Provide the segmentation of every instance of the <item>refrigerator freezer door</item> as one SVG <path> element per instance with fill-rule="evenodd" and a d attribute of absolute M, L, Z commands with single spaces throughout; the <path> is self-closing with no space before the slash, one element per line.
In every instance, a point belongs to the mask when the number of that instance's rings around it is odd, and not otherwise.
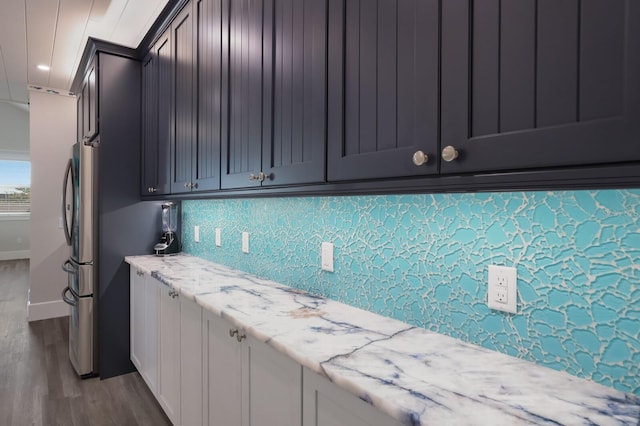
<path fill-rule="evenodd" d="M 96 148 L 76 143 L 73 147 L 72 169 L 73 185 L 73 200 L 72 243 L 72 258 L 79 264 L 90 263 L 94 261 L 95 252 L 96 214 L 95 195 L 97 190 L 95 186 L 97 179 L 95 179 L 97 163 L 95 160 L 97 155 Z"/>
<path fill-rule="evenodd" d="M 94 363 L 95 353 L 94 338 L 95 338 L 93 325 L 94 317 L 94 302 L 93 297 L 78 297 L 72 290 L 67 293 L 75 301 L 75 305 L 71 305 L 69 339 L 69 353 L 71 362 L 78 375 L 83 376 L 93 375 L 97 367 Z"/>
<path fill-rule="evenodd" d="M 94 275 L 95 271 L 95 267 L 92 265 L 83 265 L 79 264 L 72 259 L 68 259 L 63 265 L 63 269 L 68 275 L 68 287 L 77 295 L 81 297 L 92 296 L 94 293 L 94 288 L 96 280 Z"/>

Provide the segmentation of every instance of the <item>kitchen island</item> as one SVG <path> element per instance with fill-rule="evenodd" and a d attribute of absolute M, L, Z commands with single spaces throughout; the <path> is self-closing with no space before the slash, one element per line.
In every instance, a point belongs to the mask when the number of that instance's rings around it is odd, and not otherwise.
<path fill-rule="evenodd" d="M 467 343 L 392 319 L 187 255 L 169 257 L 133 256 L 124 259 L 131 266 L 168 286 L 172 293 L 196 304 L 206 313 L 218 316 L 231 323 L 238 338 L 244 333 L 292 359 L 298 364 L 386 414 L 398 424 L 415 425 L 438 424 L 475 424 L 507 425 L 520 424 L 569 424 L 636 425 L 640 422 L 640 398 L 635 396 L 526 361 Z"/>

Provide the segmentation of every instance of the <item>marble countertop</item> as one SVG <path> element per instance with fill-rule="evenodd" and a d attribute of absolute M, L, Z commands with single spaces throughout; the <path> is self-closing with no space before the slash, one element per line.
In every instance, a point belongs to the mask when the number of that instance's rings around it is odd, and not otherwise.
<path fill-rule="evenodd" d="M 639 425 L 640 421 L 640 398 L 582 379 L 395 320 L 187 255 L 169 257 L 133 256 L 125 258 L 126 262 L 149 274 L 210 311 L 221 316 L 250 334 L 381 410 L 405 425 L 461 425 L 468 424 L 507 425 L 524 424 L 557 425 Z"/>

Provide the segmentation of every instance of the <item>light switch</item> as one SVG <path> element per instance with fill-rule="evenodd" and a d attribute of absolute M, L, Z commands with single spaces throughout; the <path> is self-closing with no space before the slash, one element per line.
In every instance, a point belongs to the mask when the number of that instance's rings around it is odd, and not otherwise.
<path fill-rule="evenodd" d="M 218 247 L 222 246 L 221 245 L 221 228 L 215 228 L 215 245 Z"/>
<path fill-rule="evenodd" d="M 249 233 L 247 232 L 242 232 L 242 252 L 247 253 L 249 253 Z"/>
<path fill-rule="evenodd" d="M 321 249 L 321 269 L 330 272 L 334 272 L 334 244 L 329 242 L 322 242 Z"/>
<path fill-rule="evenodd" d="M 196 242 L 200 242 L 200 233 L 199 226 L 194 226 L 194 241 Z"/>

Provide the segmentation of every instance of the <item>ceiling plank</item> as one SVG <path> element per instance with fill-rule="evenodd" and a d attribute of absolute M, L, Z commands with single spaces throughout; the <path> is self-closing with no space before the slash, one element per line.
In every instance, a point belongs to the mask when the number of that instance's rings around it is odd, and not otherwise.
<path fill-rule="evenodd" d="M 0 17 L 0 48 L 2 51 L 2 58 L 4 62 L 3 73 L 5 73 L 3 80 L 0 85 L 4 84 L 9 92 L 8 100 L 16 102 L 28 103 L 27 78 L 27 56 L 26 33 L 25 4 L 25 0 L 19 0 L 17 1 L 3 2 Z M 16 89 L 17 85 L 21 89 Z"/>
<path fill-rule="evenodd" d="M 26 0 L 26 7 L 27 50 L 27 74 L 29 83 L 44 86 L 48 86 L 49 72 L 39 70 L 35 67 L 39 64 L 51 65 L 53 43 L 58 16 L 59 0 L 53 1 L 48 1 Z"/>
<path fill-rule="evenodd" d="M 136 48 L 142 39 L 169 0 L 148 0 L 144 2 L 136 1 L 129 1 L 120 19 L 114 28 L 113 34 L 111 36 L 114 42 Z"/>
<path fill-rule="evenodd" d="M 82 53 L 82 49 L 83 35 L 86 29 L 91 11 L 91 3 L 84 0 L 61 0 L 60 5 L 58 23 L 56 30 L 53 47 L 52 62 L 51 66 L 52 70 L 50 74 L 48 86 L 67 90 L 69 82 L 73 77 L 75 73 L 74 65 L 77 63 L 77 56 Z"/>

